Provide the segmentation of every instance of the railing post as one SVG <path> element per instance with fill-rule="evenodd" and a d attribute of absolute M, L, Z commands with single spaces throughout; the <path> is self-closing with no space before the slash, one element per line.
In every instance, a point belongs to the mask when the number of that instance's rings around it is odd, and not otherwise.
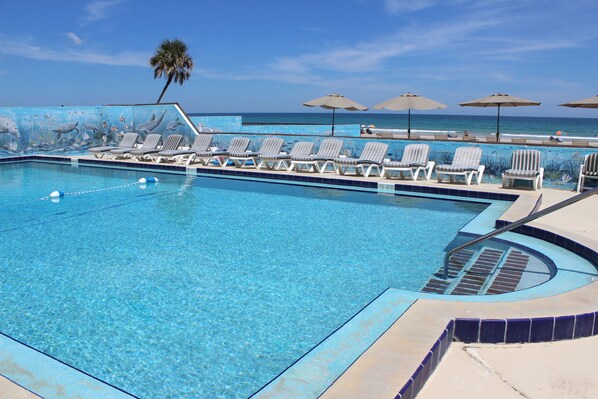
<path fill-rule="evenodd" d="M 446 280 L 448 277 L 448 272 L 449 268 L 450 260 L 452 257 L 452 252 L 448 251 L 447 252 L 444 257 L 444 261 L 443 278 L 444 279 Z"/>

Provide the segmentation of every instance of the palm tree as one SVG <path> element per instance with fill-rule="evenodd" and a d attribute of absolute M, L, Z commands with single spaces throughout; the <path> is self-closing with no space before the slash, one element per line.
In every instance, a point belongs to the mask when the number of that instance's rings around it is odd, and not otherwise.
<path fill-rule="evenodd" d="M 178 39 L 171 40 L 164 40 L 156 50 L 154 54 L 149 61 L 151 66 L 154 70 L 154 78 L 160 78 L 164 74 L 167 81 L 157 101 L 159 103 L 172 81 L 181 85 L 190 78 L 190 74 L 193 67 L 193 59 L 187 52 L 187 45 L 182 41 Z"/>

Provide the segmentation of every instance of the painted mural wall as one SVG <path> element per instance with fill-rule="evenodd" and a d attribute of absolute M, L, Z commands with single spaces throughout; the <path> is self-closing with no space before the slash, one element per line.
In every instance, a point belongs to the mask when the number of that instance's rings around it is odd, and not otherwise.
<path fill-rule="evenodd" d="M 189 116 L 200 132 L 230 132 L 241 133 L 276 134 L 311 135 L 331 135 L 331 126 L 327 125 L 242 125 L 242 116 Z M 351 124 L 347 125 L 335 125 L 335 135 L 356 137 L 360 136 L 360 124 Z"/>
<path fill-rule="evenodd" d="M 83 152 L 88 148 L 101 145 L 116 145 L 124 133 L 137 132 L 143 140 L 149 133 L 159 133 L 165 137 L 175 133 L 184 135 L 187 142 L 192 142 L 197 133 L 187 122 L 185 117 L 174 103 L 162 105 L 124 105 L 61 107 L 5 108 L 0 107 L 0 156 L 18 155 L 36 153 L 72 153 Z"/>

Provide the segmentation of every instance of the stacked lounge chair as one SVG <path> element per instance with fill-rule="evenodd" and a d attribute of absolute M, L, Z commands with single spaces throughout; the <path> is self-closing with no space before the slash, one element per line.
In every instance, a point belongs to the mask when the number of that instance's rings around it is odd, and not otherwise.
<path fill-rule="evenodd" d="M 206 152 L 210 149 L 213 139 L 213 135 L 209 134 L 199 134 L 195 139 L 191 147 L 187 150 L 163 150 L 159 152 L 154 157 L 155 161 L 159 163 L 163 160 L 174 161 L 182 163 L 186 160 L 188 165 L 191 160 L 192 156 L 198 152 Z"/>
<path fill-rule="evenodd" d="M 258 156 L 259 163 L 256 169 L 260 169 L 263 165 L 266 169 L 286 169 L 290 167 L 289 163 L 292 157 L 303 157 L 313 155 L 314 143 L 312 142 L 297 142 L 293 147 L 289 154 L 270 154 L 266 153 Z"/>
<path fill-rule="evenodd" d="M 233 163 L 237 167 L 244 167 L 249 166 L 248 163 L 251 162 L 251 166 L 257 168 L 257 159 L 260 155 L 265 154 L 279 154 L 284 144 L 284 139 L 277 137 L 267 137 L 263 142 L 261 146 L 260 150 L 252 152 L 236 152 L 230 151 L 229 158 Z"/>
<path fill-rule="evenodd" d="M 356 175 L 363 175 L 368 178 L 374 167 L 377 171 L 378 175 L 381 175 L 381 167 L 388 152 L 388 145 L 384 143 L 374 142 L 367 142 L 359 158 L 338 158 L 334 160 L 334 166 L 338 174 L 344 175 L 348 169 L 354 169 Z"/>
<path fill-rule="evenodd" d="M 584 161 L 580 168 L 579 179 L 578 181 L 577 192 L 580 192 L 584 189 L 585 179 L 598 179 L 598 153 L 593 153 L 585 156 Z"/>
<path fill-rule="evenodd" d="M 97 158 L 102 158 L 106 154 L 115 149 L 120 148 L 135 148 L 134 146 L 140 136 L 136 133 L 126 133 L 122 138 L 118 146 L 100 146 L 87 149 Z"/>
<path fill-rule="evenodd" d="M 502 175 L 502 184 L 503 188 L 513 187 L 515 180 L 531 180 L 533 183 L 533 190 L 537 190 L 538 188 L 542 188 L 542 185 L 544 170 L 541 166 L 541 153 L 537 150 L 517 150 L 513 152 L 512 157 L 511 168 L 505 171 Z"/>
<path fill-rule="evenodd" d="M 153 155 L 158 153 L 163 150 L 177 150 L 181 144 L 183 139 L 183 136 L 179 134 L 175 134 L 168 136 L 164 144 L 161 149 L 155 148 L 142 148 L 131 151 L 129 154 L 130 157 L 137 160 L 143 160 L 147 159 Z"/>
<path fill-rule="evenodd" d="M 451 183 L 454 183 L 454 176 L 463 176 L 467 185 L 470 185 L 474 175 L 476 175 L 476 184 L 480 184 L 482 179 L 485 166 L 480 164 L 482 153 L 482 149 L 478 147 L 460 147 L 457 148 L 451 165 L 440 165 L 436 166 L 436 171 L 438 182 L 442 182 L 445 175 L 448 175 Z"/>
<path fill-rule="evenodd" d="M 149 134 L 139 149 L 153 149 L 157 148 L 163 137 L 159 134 Z M 117 148 L 110 151 L 111 155 L 116 158 L 123 158 L 129 155 L 129 153 L 138 149 L 134 148 Z"/>
<path fill-rule="evenodd" d="M 382 177 L 391 178 L 392 172 L 399 172 L 401 179 L 405 178 L 403 173 L 408 172 L 413 180 L 417 180 L 420 170 L 423 174 L 425 180 L 429 180 L 431 176 L 435 163 L 434 161 L 429 161 L 430 146 L 426 144 L 410 144 L 405 147 L 401 161 L 388 161 L 384 162 L 382 172 Z"/>
<path fill-rule="evenodd" d="M 199 163 L 207 166 L 211 161 L 216 160 L 220 166 L 225 166 L 228 162 L 230 154 L 237 154 L 245 152 L 249 146 L 250 142 L 250 139 L 243 137 L 234 137 L 231 141 L 227 150 L 221 151 L 204 151 L 206 152 L 198 151 L 192 155 L 188 163 L 189 164 L 197 159 Z"/>
<path fill-rule="evenodd" d="M 315 155 L 291 155 L 291 163 L 288 170 L 289 171 L 295 170 L 300 171 L 305 167 L 313 172 L 317 171 L 323 174 L 329 164 L 333 164 L 335 159 L 338 158 L 343 145 L 343 141 L 336 139 L 324 139 Z"/>

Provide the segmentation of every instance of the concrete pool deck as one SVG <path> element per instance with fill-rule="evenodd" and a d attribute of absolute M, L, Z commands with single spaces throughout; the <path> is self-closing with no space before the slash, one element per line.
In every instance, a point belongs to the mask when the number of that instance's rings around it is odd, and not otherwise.
<path fill-rule="evenodd" d="M 322 398 L 348 397 L 353 398 L 394 398 L 416 370 L 449 322 L 457 318 L 498 319 L 564 316 L 598 311 L 598 304 L 594 299 L 598 293 L 598 283 L 593 283 L 575 290 L 551 297 L 525 301 L 511 302 L 481 303 L 449 301 L 430 299 L 419 299 L 405 313 L 324 392 Z M 451 188 L 450 189 L 513 194 L 520 196 L 501 219 L 511 221 L 527 215 L 539 205 L 541 209 L 575 195 L 573 192 L 545 188 L 536 192 L 524 190 L 502 189 L 498 184 L 483 184 L 479 186 L 405 180 L 401 181 L 376 178 L 360 178 L 328 174 L 316 176 L 326 178 L 374 181 L 375 182 Z M 598 211 L 598 198 L 594 196 L 555 213 L 544 217 L 529 225 L 556 233 L 598 251 L 598 224 L 595 216 Z M 446 393 L 446 380 L 442 380 L 443 370 L 448 369 L 449 376 L 456 374 L 450 366 L 455 353 L 460 354 L 458 346 L 454 344 L 422 392 L 421 397 L 439 385 L 440 392 Z M 597 338 L 587 338 L 575 342 L 589 342 L 571 348 L 566 341 L 549 344 L 556 348 L 557 357 L 561 347 L 563 353 L 578 350 L 582 353 L 594 351 L 598 347 Z M 530 361 L 543 361 L 533 351 L 525 352 L 514 348 L 513 352 Z M 565 376 L 568 368 L 566 361 L 556 366 L 554 373 Z M 496 369 L 505 366 L 509 370 L 508 359 L 497 360 Z M 286 172 L 260 170 L 261 173 L 286 174 Z M 135 168 L 135 161 L 120 161 Z M 507 348 L 507 345 L 493 345 L 489 348 Z M 0 392 L 4 392 L 5 383 L 0 380 Z M 492 380 L 484 391 L 494 389 Z M 493 358 L 483 359 L 493 367 Z M 222 169 L 214 168 L 198 167 L 198 169 Z M 468 397 L 458 393 L 454 397 Z M 476 362 L 469 367 L 478 367 Z M 481 380 L 473 380 L 479 385 Z M 525 348 L 526 344 L 517 347 Z"/>

